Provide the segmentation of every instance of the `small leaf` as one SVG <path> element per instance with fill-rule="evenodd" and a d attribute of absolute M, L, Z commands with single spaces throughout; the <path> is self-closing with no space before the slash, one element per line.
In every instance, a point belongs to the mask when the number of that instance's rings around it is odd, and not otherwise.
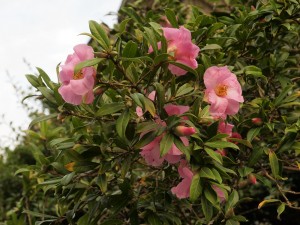
<path fill-rule="evenodd" d="M 96 183 L 100 188 L 103 193 L 105 193 L 107 190 L 107 181 L 106 174 L 104 173 L 100 175 L 97 177 Z"/>
<path fill-rule="evenodd" d="M 174 140 L 174 136 L 172 134 L 168 133 L 166 133 L 163 137 L 160 143 L 160 156 L 162 156 L 166 155 L 171 148 L 173 144 Z"/>
<path fill-rule="evenodd" d="M 101 58 L 94 58 L 92 59 L 86 60 L 81 62 L 77 64 L 76 65 L 74 70 L 74 74 L 76 74 L 82 69 L 86 67 L 94 66 L 94 65 L 98 64 L 105 59 Z"/>
<path fill-rule="evenodd" d="M 126 130 L 128 123 L 130 119 L 130 116 L 128 108 L 127 110 L 126 108 L 117 120 L 116 123 L 116 130 L 118 134 L 125 143 L 129 143 L 128 142 L 126 135 Z"/>
<path fill-rule="evenodd" d="M 276 155 L 273 151 L 270 151 L 269 154 L 269 160 L 273 176 L 276 178 L 279 176 L 279 164 L 278 159 Z"/>
<path fill-rule="evenodd" d="M 239 147 L 233 143 L 225 141 L 216 141 L 212 142 L 206 142 L 205 145 L 209 147 L 219 149 L 228 148 L 239 149 Z"/>
<path fill-rule="evenodd" d="M 265 205 L 269 203 L 280 202 L 280 200 L 276 199 L 266 199 L 268 200 L 263 200 L 263 201 L 259 203 L 258 208 L 259 209 L 263 207 Z"/>
<path fill-rule="evenodd" d="M 120 102 L 116 102 L 114 103 L 110 103 L 102 105 L 96 113 L 95 115 L 99 117 L 107 115 L 110 115 L 119 111 L 125 107 L 124 103 Z"/>
<path fill-rule="evenodd" d="M 212 170 L 206 167 L 203 167 L 200 171 L 199 176 L 200 174 L 200 177 L 208 178 L 214 180 L 215 180 L 215 178 L 214 173 L 211 171 Z"/>
<path fill-rule="evenodd" d="M 202 210 L 205 217 L 206 221 L 210 221 L 213 215 L 213 207 L 211 203 L 202 195 L 201 200 Z"/>
<path fill-rule="evenodd" d="M 172 26 L 174 28 L 178 28 L 178 25 L 175 13 L 174 12 L 174 11 L 168 8 L 166 10 L 165 8 L 165 13 L 168 20 Z"/>
<path fill-rule="evenodd" d="M 110 41 L 105 31 L 102 27 L 98 22 L 90 20 L 89 23 L 90 30 L 92 34 L 96 39 L 103 49 L 108 50 L 110 46 Z"/>
<path fill-rule="evenodd" d="M 282 203 L 278 206 L 277 211 L 277 219 L 280 220 L 280 215 L 284 212 L 285 208 L 285 204 L 283 203 Z"/>
<path fill-rule="evenodd" d="M 35 125 L 37 123 L 47 120 L 54 118 L 56 118 L 58 115 L 58 113 L 54 113 L 54 114 L 39 116 L 41 117 L 36 118 L 30 122 L 32 123 L 29 124 L 29 128 L 27 129 L 31 129 L 33 125 Z"/>
<path fill-rule="evenodd" d="M 32 86 L 36 88 L 42 85 L 40 84 L 38 78 L 34 75 L 28 74 L 26 75 L 25 75 L 27 79 Z"/>
<path fill-rule="evenodd" d="M 209 156 L 213 159 L 221 164 L 223 164 L 222 156 L 218 153 L 209 148 L 207 148 L 205 147 L 204 149 Z"/>
<path fill-rule="evenodd" d="M 190 199 L 192 202 L 197 200 L 201 194 L 202 192 L 202 188 L 203 188 L 200 182 L 200 177 L 199 173 L 198 173 L 193 176 L 190 188 Z"/>
<path fill-rule="evenodd" d="M 208 44 L 201 49 L 202 51 L 209 50 L 216 50 L 221 49 L 223 48 L 219 45 L 217 44 Z"/>
<path fill-rule="evenodd" d="M 253 142 L 252 141 L 260 132 L 261 128 L 253 128 L 249 130 L 247 134 L 247 139 L 249 142 Z"/>

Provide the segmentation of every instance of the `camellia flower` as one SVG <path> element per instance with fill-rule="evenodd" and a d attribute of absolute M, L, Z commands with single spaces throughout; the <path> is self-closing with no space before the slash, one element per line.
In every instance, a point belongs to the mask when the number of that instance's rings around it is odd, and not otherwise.
<path fill-rule="evenodd" d="M 160 157 L 160 143 L 164 135 L 164 133 L 156 138 L 148 144 L 141 148 L 142 150 L 140 154 L 142 155 L 148 165 L 156 166 L 160 166 L 163 162 L 165 160 L 172 164 L 179 162 L 181 158 L 182 152 L 178 149 L 174 143 L 171 146 L 167 154 L 162 157 Z M 180 106 L 171 104 L 167 104 L 164 108 L 167 113 L 169 116 L 176 115 L 180 115 L 188 111 L 190 107 L 186 106 Z M 185 137 L 180 137 L 181 140 L 185 146 L 189 146 L 189 140 Z M 165 122 L 157 118 L 156 121 L 159 125 L 166 126 Z M 144 135 L 143 133 L 141 136 Z"/>
<path fill-rule="evenodd" d="M 230 137 L 232 134 L 232 130 L 233 128 L 235 126 L 229 123 L 225 123 L 224 121 L 220 121 L 218 127 L 218 132 L 225 134 L 228 134 Z"/>
<path fill-rule="evenodd" d="M 171 55 L 173 60 L 188 66 L 194 69 L 196 69 L 198 66 L 196 59 L 200 50 L 198 46 L 192 43 L 191 38 L 191 32 L 187 29 L 182 26 L 179 29 L 175 28 L 170 28 L 166 27 L 162 28 L 165 37 L 167 42 L 167 52 Z M 172 74 L 178 76 L 184 75 L 188 72 L 177 66 L 171 64 L 168 67 Z M 148 51 L 152 53 L 153 49 L 151 45 Z M 158 43 L 158 47 L 161 48 L 161 43 Z"/>
<path fill-rule="evenodd" d="M 64 100 L 69 103 L 75 105 L 80 105 L 82 102 L 88 104 L 92 103 L 94 99 L 93 88 L 95 83 L 95 79 L 96 71 L 94 67 L 85 67 L 75 74 L 74 71 L 76 65 L 81 62 L 94 58 L 93 48 L 85 44 L 79 44 L 74 47 L 74 53 L 68 56 L 64 65 L 61 66 L 62 69 L 59 74 L 59 79 L 62 85 L 58 90 Z"/>
<path fill-rule="evenodd" d="M 210 109 L 210 114 L 215 117 L 225 119 L 227 115 L 234 115 L 238 112 L 239 108 L 239 103 L 244 102 L 244 99 L 242 95 L 242 90 L 240 85 L 236 77 L 236 75 L 231 72 L 226 66 L 222 67 L 213 66 L 207 69 L 204 74 L 204 83 L 206 87 L 205 96 L 206 101 L 211 104 Z"/>
<path fill-rule="evenodd" d="M 183 177 L 183 179 L 177 186 L 172 188 L 171 191 L 176 197 L 180 199 L 187 198 L 190 196 L 190 188 L 193 176 L 193 172 L 190 169 L 187 164 L 187 161 L 183 160 L 181 160 L 178 169 L 179 174 L 182 179 Z"/>

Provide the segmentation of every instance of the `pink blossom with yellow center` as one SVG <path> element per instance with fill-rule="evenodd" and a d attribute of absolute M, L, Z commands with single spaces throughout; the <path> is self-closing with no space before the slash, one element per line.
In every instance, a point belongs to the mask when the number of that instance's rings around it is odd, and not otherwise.
<path fill-rule="evenodd" d="M 198 66 L 196 59 L 199 53 L 200 49 L 197 45 L 193 44 L 192 41 L 191 32 L 187 29 L 182 26 L 179 28 L 172 28 L 164 27 L 162 28 L 164 36 L 167 42 L 167 53 L 169 53 L 171 59 L 179 63 L 181 63 L 194 69 L 196 69 Z M 177 66 L 171 64 L 167 67 L 171 72 L 173 74 L 177 76 L 186 75 L 187 71 Z M 151 45 L 148 52 L 152 52 L 154 50 Z M 161 48 L 161 42 L 158 43 L 158 48 Z"/>
<path fill-rule="evenodd" d="M 242 91 L 241 86 L 237 79 L 236 75 L 231 72 L 226 66 L 222 67 L 212 66 L 205 71 L 204 76 L 204 83 L 206 87 L 205 94 L 205 99 L 210 105 L 211 103 L 210 109 L 210 113 L 213 117 L 218 118 L 226 119 L 227 115 L 235 115 L 239 111 L 240 103 L 244 102 L 244 99 L 242 95 Z"/>
<path fill-rule="evenodd" d="M 180 199 L 187 198 L 190 196 L 190 188 L 193 176 L 193 172 L 191 170 L 188 166 L 188 164 L 186 160 L 181 160 L 178 168 L 178 172 L 181 178 L 183 178 L 181 182 L 175 187 L 172 188 L 171 191 L 176 197 Z"/>
<path fill-rule="evenodd" d="M 59 79 L 62 84 L 58 91 L 64 100 L 69 103 L 75 105 L 79 105 L 83 103 L 89 104 L 93 102 L 94 98 L 93 89 L 95 83 L 95 79 L 96 71 L 94 67 L 86 67 L 82 69 L 78 72 L 76 74 L 74 73 L 75 67 L 78 63 L 94 58 L 94 53 L 92 47 L 85 44 L 79 44 L 74 47 L 74 52 L 72 55 L 68 55 L 64 65 L 61 66 L 62 69 L 59 74 Z"/>

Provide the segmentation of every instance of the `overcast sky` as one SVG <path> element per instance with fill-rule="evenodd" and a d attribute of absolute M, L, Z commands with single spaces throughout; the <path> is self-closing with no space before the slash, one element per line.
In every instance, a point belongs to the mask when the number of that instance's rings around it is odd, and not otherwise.
<path fill-rule="evenodd" d="M 112 11 L 115 15 L 121 5 L 121 0 L 0 0 L 0 102 L 0 115 L 4 115 L 4 118 L 0 117 L 0 148 L 6 145 L 13 143 L 15 137 L 10 127 L 16 127 L 21 126 L 21 129 L 26 129 L 30 121 L 17 96 L 12 84 L 13 83 L 26 89 L 29 86 L 24 74 L 34 73 L 34 67 L 39 67 L 46 71 L 54 81 L 57 81 L 55 69 L 57 64 L 65 61 L 67 55 L 73 52 L 72 47 L 80 43 L 86 43 L 89 38 L 77 35 L 84 32 L 89 32 L 88 25 L 89 20 L 101 21 L 112 27 L 116 21 L 116 16 L 106 15 Z M 24 58 L 30 65 L 25 64 Z M 8 124 L 12 121 L 12 125 Z"/>

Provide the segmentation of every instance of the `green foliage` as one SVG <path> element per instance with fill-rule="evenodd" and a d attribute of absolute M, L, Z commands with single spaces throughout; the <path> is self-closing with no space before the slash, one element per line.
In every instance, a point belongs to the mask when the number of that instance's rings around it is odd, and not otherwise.
<path fill-rule="evenodd" d="M 293 171 L 299 171 L 299 146 L 300 112 L 299 108 L 300 46 L 299 4 L 295 1 L 227 1 L 218 4 L 209 16 L 199 8 L 174 1 L 160 0 L 153 3 L 151 11 L 140 9 L 141 0 L 120 10 L 120 18 L 126 18 L 109 33 L 95 21 L 89 21 L 91 42 L 97 58 L 77 64 L 76 70 L 93 65 L 97 70 L 94 103 L 89 105 L 74 106 L 64 102 L 58 92 L 59 84 L 52 82 L 44 71 L 38 69 L 39 75 L 26 75 L 29 82 L 38 92 L 42 100 L 50 110 L 50 114 L 35 118 L 30 125 L 23 148 L 31 157 L 24 167 L 20 161 L 10 163 L 19 153 L 18 148 L 1 163 L 4 172 L 0 177 L 3 185 L 13 173 L 17 171 L 14 180 L 8 180 L 23 192 L 13 193 L 1 188 L 1 199 L 6 195 L 5 205 L 1 205 L 2 217 L 9 224 L 61 224 L 217 224 L 235 225 L 247 220 L 241 215 L 245 209 L 243 202 L 248 201 L 260 208 L 266 204 L 276 204 L 278 218 L 283 216 L 286 208 L 299 209 L 297 200 L 289 200 L 287 193 L 294 196 L 297 191 L 293 185 L 294 177 Z M 207 103 L 203 101 L 204 93 L 203 75 L 205 70 L 212 65 L 227 65 L 237 76 L 242 86 L 245 101 L 238 114 L 228 118 L 243 139 L 230 138 L 225 134 L 218 133 L 219 122 L 210 117 Z M 160 167 L 148 166 L 140 155 L 140 149 L 161 135 L 160 154 L 164 157 L 173 145 L 177 146 L 191 166 L 194 175 L 191 182 L 190 199 L 178 199 L 169 191 L 180 182 L 176 165 L 164 164 Z M 161 15 L 166 16 L 173 27 L 184 26 L 191 31 L 193 42 L 202 49 L 197 59 L 199 68 L 195 69 L 174 61 L 167 51 L 167 42 L 160 27 Z M 184 121 L 178 116 L 167 116 L 164 106 L 168 104 L 189 105 L 190 109 L 184 116 L 188 117 L 187 125 L 195 128 L 197 132 L 189 138 L 190 146 L 185 146 L 173 129 Z M 187 71 L 187 75 L 176 77 L 167 69 L 170 63 Z M 136 115 L 137 106 L 144 112 L 142 118 Z M 147 95 L 155 90 L 156 96 L 153 102 Z M 248 178 L 251 173 L 258 181 L 256 185 Z M 254 124 L 252 118 L 261 118 L 262 124 Z M 157 116 L 165 122 L 165 127 L 156 122 Z M 224 200 L 217 195 L 216 187 L 222 191 Z M 226 156 L 220 156 L 219 150 L 227 151 Z M 152 53 L 147 53 L 150 45 L 154 48 Z M 9 165 L 18 165 L 15 169 Z"/>

